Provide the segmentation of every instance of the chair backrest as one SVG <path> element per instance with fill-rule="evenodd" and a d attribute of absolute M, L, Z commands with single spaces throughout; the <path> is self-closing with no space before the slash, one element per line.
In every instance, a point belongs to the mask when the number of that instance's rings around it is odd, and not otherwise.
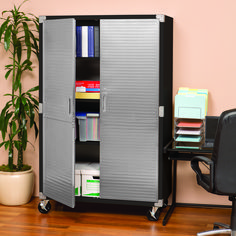
<path fill-rule="evenodd" d="M 233 110 L 228 110 L 223 112 L 220 117 L 218 124 L 214 146 L 212 158 L 215 163 L 214 176 L 215 191 L 221 193 L 225 195 L 236 195 L 236 109 L 231 109 Z"/>

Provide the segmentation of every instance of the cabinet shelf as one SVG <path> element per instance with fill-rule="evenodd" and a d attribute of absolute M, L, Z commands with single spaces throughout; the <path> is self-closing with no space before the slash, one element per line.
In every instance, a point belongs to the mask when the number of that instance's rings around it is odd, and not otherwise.
<path fill-rule="evenodd" d="M 100 57 L 76 57 L 76 60 L 87 61 L 91 62 L 92 61 L 99 61 L 100 59 Z"/>

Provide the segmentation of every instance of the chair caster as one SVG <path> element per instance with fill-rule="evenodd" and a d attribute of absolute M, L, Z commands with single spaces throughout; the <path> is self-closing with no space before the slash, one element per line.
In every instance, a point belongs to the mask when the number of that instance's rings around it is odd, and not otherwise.
<path fill-rule="evenodd" d="M 47 214 L 51 209 L 51 205 L 49 201 L 50 200 L 42 200 L 38 205 L 38 209 L 40 213 L 45 214 Z"/>
<path fill-rule="evenodd" d="M 149 221 L 157 221 L 159 218 L 161 212 L 161 208 L 159 208 L 155 210 L 154 207 L 150 209 L 147 213 L 147 217 Z"/>

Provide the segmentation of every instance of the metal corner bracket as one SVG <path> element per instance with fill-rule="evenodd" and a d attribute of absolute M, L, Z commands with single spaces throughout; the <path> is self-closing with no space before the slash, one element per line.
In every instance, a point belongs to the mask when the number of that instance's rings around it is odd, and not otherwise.
<path fill-rule="evenodd" d="M 39 192 L 39 198 L 42 200 L 46 200 L 47 197 L 41 192 Z"/>
<path fill-rule="evenodd" d="M 43 104 L 41 103 L 39 103 L 39 114 L 42 114 L 43 112 Z"/>
<path fill-rule="evenodd" d="M 164 117 L 164 106 L 159 106 L 159 117 Z"/>
<path fill-rule="evenodd" d="M 154 207 L 163 207 L 164 204 L 164 200 L 163 199 L 159 199 L 158 202 L 154 203 Z"/>
<path fill-rule="evenodd" d="M 39 16 L 39 23 L 43 23 L 46 19 L 46 16 Z"/>
<path fill-rule="evenodd" d="M 165 22 L 165 15 L 161 14 L 157 15 L 156 14 L 156 19 L 157 19 L 161 22 Z"/>

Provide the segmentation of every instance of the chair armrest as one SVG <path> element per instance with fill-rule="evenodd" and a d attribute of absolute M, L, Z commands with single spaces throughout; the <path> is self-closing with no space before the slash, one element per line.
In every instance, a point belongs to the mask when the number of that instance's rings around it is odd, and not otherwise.
<path fill-rule="evenodd" d="M 204 176 L 207 176 L 203 174 L 199 166 L 199 162 L 203 162 L 209 166 L 210 171 L 209 175 L 210 175 L 209 183 L 207 183 L 209 186 L 208 191 L 211 192 L 214 190 L 214 162 L 210 159 L 204 156 L 196 156 L 191 159 L 191 166 L 194 171 L 197 175 L 198 183 L 203 186 L 204 185 L 206 185 L 206 181 L 203 180 L 205 180 Z"/>

